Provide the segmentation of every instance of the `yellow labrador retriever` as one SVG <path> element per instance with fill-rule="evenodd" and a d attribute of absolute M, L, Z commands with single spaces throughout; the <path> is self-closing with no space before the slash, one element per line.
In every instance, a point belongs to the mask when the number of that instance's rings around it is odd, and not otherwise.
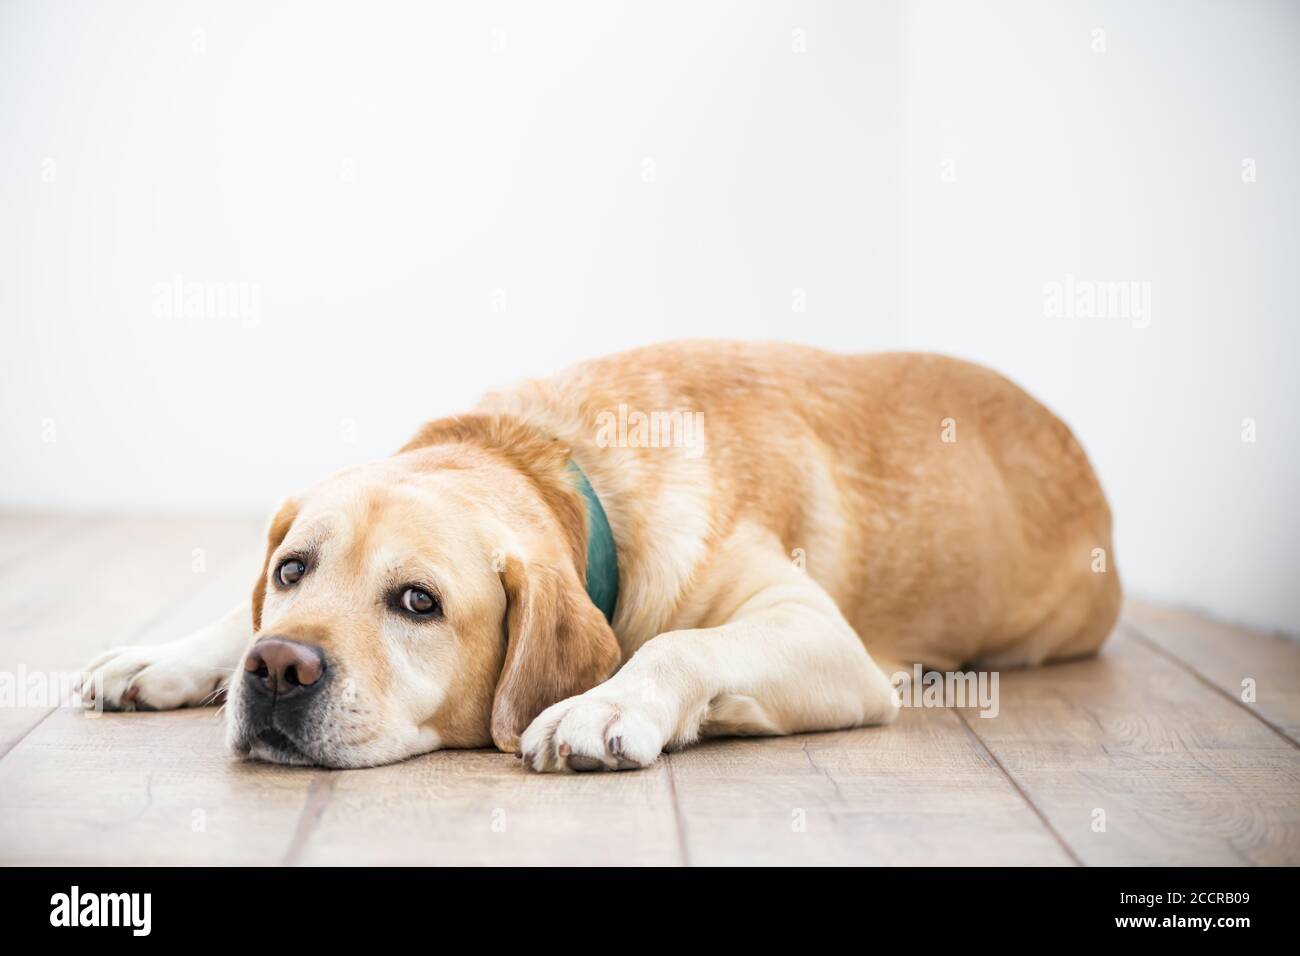
<path fill-rule="evenodd" d="M 349 469 L 286 501 L 271 521 L 264 565 L 248 604 L 175 644 L 118 648 L 93 663 L 107 709 L 165 709 L 199 704 L 226 686 L 229 744 L 241 756 L 352 768 L 393 761 L 439 748 L 496 745 L 535 771 L 638 768 L 705 735 L 796 733 L 889 722 L 900 703 L 889 675 L 901 668 L 1012 667 L 1091 653 L 1108 637 L 1121 603 L 1107 502 L 1081 447 L 1063 422 L 1011 382 L 974 364 L 928 354 L 837 355 L 790 345 L 683 341 L 604 358 L 487 397 L 474 413 L 430 422 L 394 457 Z"/>

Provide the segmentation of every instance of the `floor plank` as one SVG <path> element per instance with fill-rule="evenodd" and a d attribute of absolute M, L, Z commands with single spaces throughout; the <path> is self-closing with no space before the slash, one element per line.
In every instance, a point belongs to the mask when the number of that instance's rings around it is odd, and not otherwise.
<path fill-rule="evenodd" d="M 1300 856 L 1300 750 L 1121 626 L 1097 659 L 1002 674 L 1000 714 L 994 719 L 968 719 L 968 723 L 1080 860 L 1089 865 L 1166 865 L 1297 864 Z M 1104 830 L 1093 829 L 1104 818 Z"/>
<path fill-rule="evenodd" d="M 1178 609 L 1166 608 L 1130 600 L 1125 607 L 1124 618 L 1138 634 L 1185 664 L 1204 679 L 1294 742 L 1300 744 L 1300 643 L 1288 637 L 1266 634 L 1218 621 Z"/>
<path fill-rule="evenodd" d="M 276 768 L 233 764 L 223 747 L 216 708 L 173 713 L 88 715 L 67 707 L 25 707 L 0 710 L 0 863 L 277 863 L 286 852 L 307 793 L 307 780 L 289 778 Z M 0 669 L 40 673 L 73 671 L 102 649 L 124 643 L 148 643 L 173 639 L 215 618 L 243 596 L 256 573 L 261 551 L 261 522 L 182 518 L 162 519 L 79 520 L 80 535 L 64 537 L 0 581 Z M 69 592 L 67 567 L 82 568 Z M 203 548 L 202 563 L 194 564 L 194 548 Z M 12 523 L 0 518 L 0 535 Z"/>
<path fill-rule="evenodd" d="M 690 861 L 703 865 L 783 863 L 796 864 L 1069 865 L 1070 857 L 952 710 L 907 708 L 893 726 L 784 738 L 709 742 L 670 756 Z"/>
<path fill-rule="evenodd" d="M 330 773 L 328 797 L 319 820 L 292 861 L 305 864 L 367 863 L 445 865 L 674 865 L 682 862 L 668 768 L 665 762 L 643 772 L 618 774 L 538 775 L 525 773 L 512 755 L 483 751 L 446 751 L 381 768 Z"/>
<path fill-rule="evenodd" d="M 28 514 L 0 513 L 0 574 L 4 574 L 21 561 L 63 541 L 72 540 L 90 524 L 103 523 L 103 519 L 57 514 Z"/>
<path fill-rule="evenodd" d="M 246 594 L 257 572 L 261 535 L 260 522 L 225 519 L 80 519 L 74 528 L 0 577 L 0 670 L 27 680 L 40 679 L 51 685 L 61 676 L 68 678 L 100 651 L 121 644 L 158 642 L 176 638 L 216 618 Z M 24 694 L 25 706 L 0 708 L 0 758 L 50 711 Z M 13 524 L 9 516 L 0 519 L 0 537 Z M 196 549 L 201 549 L 201 562 L 196 565 Z"/>
<path fill-rule="evenodd" d="M 0 708 L 0 863 L 581 864 L 1191 864 L 1300 863 L 1300 645 L 1183 613 L 1131 602 L 1120 630 L 1099 659 L 1001 675 L 998 717 L 945 709 L 907 709 L 896 726 L 788 738 L 715 741 L 664 757 L 651 771 L 610 775 L 540 776 L 524 774 L 513 757 L 486 751 L 437 753 L 381 769 L 338 772 L 239 763 L 226 755 L 217 711 L 90 716 L 62 707 Z M 260 559 L 261 521 L 0 516 L 0 672 L 72 670 L 111 644 L 164 641 L 208 622 L 245 594 Z M 1256 701 L 1240 699 L 1245 677 L 1255 679 Z M 1105 830 L 1093 830 L 1096 810 L 1105 811 Z"/>
<path fill-rule="evenodd" d="M 235 602 L 248 591 L 257 572 L 261 541 L 260 523 L 227 519 L 164 519 L 112 518 L 81 521 L 76 532 L 30 556 L 0 578 L 0 666 L 20 660 L 34 668 L 75 668 L 101 649 L 138 640 L 138 632 L 170 609 L 184 604 L 216 577 L 237 572 L 246 581 L 226 597 Z M 205 623 L 206 609 L 193 616 L 195 627 Z M 9 524 L 0 520 L 0 536 Z"/>
<path fill-rule="evenodd" d="M 28 736 L 0 764 L 0 864 L 85 865 L 274 864 L 285 859 L 307 798 L 312 771 L 287 772 L 279 767 L 236 762 L 222 746 L 222 726 L 215 708 L 159 713 L 106 714 L 95 719 L 61 707 Z"/>

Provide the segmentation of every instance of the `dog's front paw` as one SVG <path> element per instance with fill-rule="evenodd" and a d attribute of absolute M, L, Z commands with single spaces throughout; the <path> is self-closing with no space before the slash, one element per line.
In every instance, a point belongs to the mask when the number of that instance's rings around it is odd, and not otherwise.
<path fill-rule="evenodd" d="M 174 644 L 126 646 L 107 651 L 85 668 L 79 691 L 83 707 L 113 711 L 164 710 L 203 705 L 215 701 L 230 675 L 197 658 L 192 649 L 179 642 Z"/>
<path fill-rule="evenodd" d="M 652 765 L 662 751 L 666 739 L 656 724 L 642 708 L 591 691 L 557 703 L 541 713 L 529 726 L 520 739 L 520 751 L 526 768 L 540 772 L 638 769 Z"/>

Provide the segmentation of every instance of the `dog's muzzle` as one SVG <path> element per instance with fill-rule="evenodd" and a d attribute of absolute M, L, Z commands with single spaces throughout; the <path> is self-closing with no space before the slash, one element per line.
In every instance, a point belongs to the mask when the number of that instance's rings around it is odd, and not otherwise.
<path fill-rule="evenodd" d="M 272 635 L 259 641 L 249 651 L 244 662 L 242 706 L 242 721 L 245 739 L 249 746 L 259 745 L 276 759 L 288 762 L 315 762 L 303 742 L 306 738 L 313 711 L 317 708 L 322 688 L 328 683 L 329 671 L 325 655 L 319 647 Z"/>

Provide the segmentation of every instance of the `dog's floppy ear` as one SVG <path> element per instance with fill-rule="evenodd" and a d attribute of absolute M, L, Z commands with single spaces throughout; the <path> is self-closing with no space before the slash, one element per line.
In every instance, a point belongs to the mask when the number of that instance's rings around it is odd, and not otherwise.
<path fill-rule="evenodd" d="M 496 687 L 491 718 L 491 736 L 499 750 L 517 752 L 521 733 L 542 710 L 554 703 L 587 690 L 611 676 L 622 658 L 615 636 L 601 611 L 592 603 L 572 566 L 555 566 L 509 557 L 501 576 L 508 602 L 506 617 L 507 643 L 504 665 Z"/>
<path fill-rule="evenodd" d="M 254 587 L 252 597 L 252 620 L 254 633 L 260 630 L 262 610 L 265 597 L 268 566 L 271 556 L 283 541 L 298 513 L 297 503 L 291 499 L 286 499 L 273 517 L 267 532 L 267 548 L 260 575 Z"/>

